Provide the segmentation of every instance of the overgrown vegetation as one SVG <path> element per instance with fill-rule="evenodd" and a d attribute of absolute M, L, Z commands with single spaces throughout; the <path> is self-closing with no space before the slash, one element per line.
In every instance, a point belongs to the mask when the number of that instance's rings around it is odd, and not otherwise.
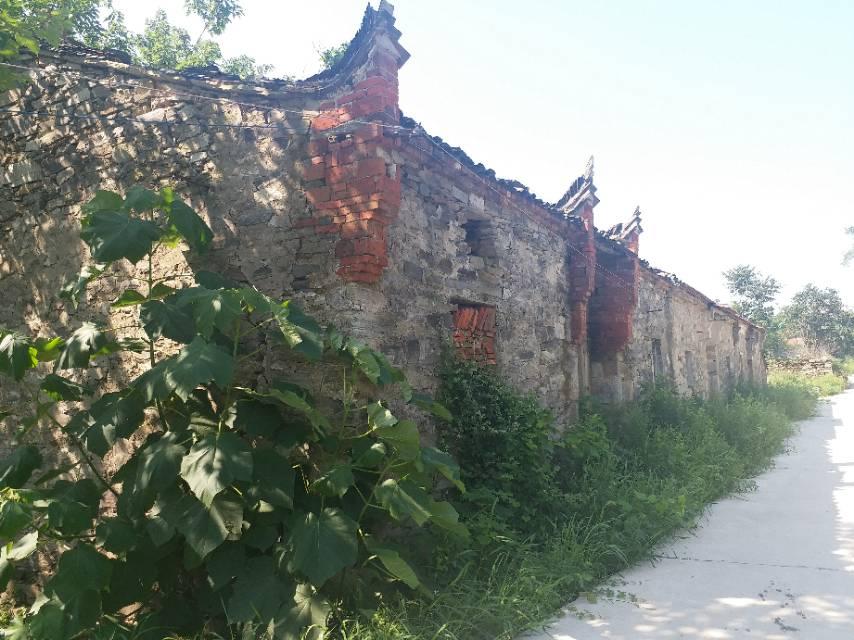
<path fill-rule="evenodd" d="M 441 433 L 460 461 L 468 493 L 455 499 L 472 532 L 472 544 L 463 547 L 449 539 L 430 562 L 428 574 L 437 588 L 434 600 L 404 599 L 394 606 L 386 606 L 367 623 L 353 620 L 345 628 L 344 637 L 355 640 L 428 639 L 462 640 L 512 638 L 521 631 L 538 626 L 575 595 L 593 589 L 605 576 L 649 555 L 656 544 L 681 527 L 691 526 L 708 503 L 731 492 L 750 488 L 749 478 L 767 468 L 792 431 L 792 421 L 810 416 L 817 400 L 813 389 L 794 383 L 743 391 L 707 402 L 678 396 L 671 388 L 648 388 L 636 403 L 617 408 L 588 406 L 580 420 L 555 441 L 546 437 L 556 425 L 531 397 L 515 393 L 490 372 L 468 363 L 452 362 L 444 368 L 441 398 L 455 417 Z M 514 482 L 525 483 L 527 494 L 515 489 Z M 541 509 L 538 517 L 524 517 Z"/>
<path fill-rule="evenodd" d="M 843 392 L 847 385 L 846 377 L 835 373 L 828 373 L 817 376 L 808 376 L 792 372 L 780 371 L 771 371 L 768 377 L 769 383 L 774 387 L 779 388 L 784 387 L 807 388 L 817 395 L 824 397 L 838 394 Z"/>
<path fill-rule="evenodd" d="M 184 243 L 196 254 L 207 250 L 213 234 L 204 221 L 168 188 L 156 193 L 136 186 L 125 195 L 102 191 L 85 207 L 82 233 L 94 260 L 63 292 L 74 305 L 90 284 L 123 266 L 141 264 L 140 286 L 121 291 L 112 308 L 133 309 L 131 324 L 115 329 L 85 321 L 71 336 L 32 337 L 14 332 L 0 332 L 0 374 L 23 383 L 19 391 L 33 399 L 28 411 L 0 413 L 14 433 L 10 456 L 0 461 L 0 586 L 18 577 L 39 548 L 59 556 L 57 564 L 24 616 L 16 617 L 6 636 L 32 640 L 64 640 L 73 638 L 160 639 L 174 634 L 291 640 L 319 637 L 351 611 L 372 609 L 390 592 L 427 592 L 405 549 L 395 544 L 393 532 L 427 525 L 464 541 L 468 534 L 452 505 L 431 495 L 435 476 L 443 476 L 449 496 L 464 488 L 455 461 L 439 449 L 421 445 L 417 423 L 396 418 L 379 396 L 393 390 L 400 401 L 448 420 L 447 410 L 428 397 L 413 393 L 403 376 L 381 354 L 329 327 L 323 328 L 289 301 L 276 301 L 256 290 L 205 271 L 158 277 L 153 267 L 161 253 Z M 145 372 L 119 388 L 88 384 L 87 373 L 111 357 L 137 353 L 146 359 Z M 273 379 L 259 388 L 250 372 L 260 353 L 272 357 L 278 344 L 301 379 Z M 73 449 L 76 461 L 64 466 L 43 458 L 36 435 L 42 429 Z M 99 462 L 127 438 L 139 443 L 113 474 Z M 314 391 L 297 383 L 318 372 Z"/>

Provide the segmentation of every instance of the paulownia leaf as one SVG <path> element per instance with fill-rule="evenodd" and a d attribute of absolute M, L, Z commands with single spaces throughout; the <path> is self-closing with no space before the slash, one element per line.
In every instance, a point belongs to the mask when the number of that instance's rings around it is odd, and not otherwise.
<path fill-rule="evenodd" d="M 204 505 L 209 506 L 216 495 L 237 480 L 249 481 L 252 477 L 252 453 L 247 443 L 232 431 L 210 434 L 196 442 L 189 453 L 183 459 L 181 465 L 181 475 L 188 484 L 191 490 Z"/>
<path fill-rule="evenodd" d="M 191 315 L 171 301 L 166 302 L 153 300 L 141 304 L 140 319 L 147 335 L 152 339 L 163 337 L 183 343 L 191 342 L 195 334 L 195 323 Z"/>
<path fill-rule="evenodd" d="M 164 400 L 174 393 L 182 400 L 186 399 L 197 386 L 213 381 L 221 388 L 227 388 L 231 383 L 233 371 L 233 358 L 218 347 L 198 336 L 177 355 L 162 361 L 154 367 L 137 378 L 132 384 L 141 391 L 146 403 L 156 399 Z"/>
<path fill-rule="evenodd" d="M 80 437 L 90 451 L 102 457 L 112 448 L 118 439 L 130 437 L 141 425 L 144 419 L 144 407 L 142 397 L 138 392 L 114 392 L 105 394 L 91 406 L 85 420 L 86 426 Z"/>
<path fill-rule="evenodd" d="M 168 432 L 158 439 L 148 441 L 138 455 L 134 485 L 134 490 L 139 492 L 150 493 L 164 489 L 173 484 L 180 471 L 181 461 L 187 449 L 186 445 L 179 443 L 180 437 L 176 432 Z"/>
<path fill-rule="evenodd" d="M 449 410 L 440 403 L 434 400 L 430 395 L 426 394 L 417 393 L 412 395 L 411 402 L 417 406 L 429 412 L 434 416 L 446 422 L 451 422 L 453 417 Z"/>
<path fill-rule="evenodd" d="M 427 468 L 438 472 L 457 487 L 461 491 L 465 491 L 465 487 L 461 479 L 459 466 L 450 454 L 437 449 L 433 447 L 423 447 L 420 452 L 420 459 L 422 464 Z"/>
<path fill-rule="evenodd" d="M 270 302 L 270 311 L 287 344 L 295 351 L 312 360 L 318 360 L 322 357 L 324 348 L 324 336 L 322 328 L 314 319 L 303 313 L 299 307 L 290 301 L 280 303 Z"/>
<path fill-rule="evenodd" d="M 53 338 L 38 338 L 32 343 L 36 350 L 36 356 L 39 362 L 47 362 L 52 361 L 59 357 L 62 349 L 65 345 L 65 341 L 58 336 Z"/>
<path fill-rule="evenodd" d="M 17 380 L 21 380 L 26 371 L 38 365 L 37 351 L 28 338 L 18 333 L 0 333 L 0 373 L 10 376 Z"/>
<path fill-rule="evenodd" d="M 388 426 L 379 426 L 374 429 L 373 433 L 382 440 L 393 446 L 401 458 L 405 460 L 412 461 L 418 458 L 420 451 L 420 437 L 417 426 L 414 422 L 408 420 L 404 420 Z"/>
<path fill-rule="evenodd" d="M 363 538 L 367 550 L 380 561 L 387 571 L 395 578 L 403 582 L 413 590 L 422 585 L 417 575 L 410 565 L 402 558 L 399 552 L 387 546 L 376 540 L 372 536 L 366 535 Z"/>
<path fill-rule="evenodd" d="M 177 199 L 172 202 L 169 214 L 169 221 L 181 236 L 185 239 L 192 250 L 203 253 L 207 250 L 213 238 L 213 234 L 210 228 L 194 210 L 182 201 Z"/>
<path fill-rule="evenodd" d="M 45 587 L 45 591 L 50 595 L 54 595 L 66 604 L 81 596 L 89 590 L 97 591 L 105 588 L 109 585 L 112 571 L 112 561 L 87 543 L 78 543 L 75 547 L 61 555 L 56 573 L 48 582 Z"/>
<path fill-rule="evenodd" d="M 160 236 L 160 230 L 153 222 L 130 217 L 127 213 L 116 211 L 97 211 L 87 216 L 84 221 L 84 226 L 80 233 L 81 238 L 89 245 L 94 260 L 101 262 L 111 262 L 122 259 L 127 259 L 134 264 L 150 252 L 153 244 Z"/>
<path fill-rule="evenodd" d="M 230 622 L 254 622 L 266 625 L 271 621 L 289 594 L 289 587 L 293 589 L 277 575 L 275 560 L 270 556 L 266 555 L 250 559 L 242 568 L 238 574 L 233 593 L 226 606 L 226 614 Z"/>
<path fill-rule="evenodd" d="M 353 465 L 358 468 L 377 469 L 387 454 L 387 449 L 385 444 L 381 442 L 376 442 L 369 438 L 362 438 L 357 440 L 353 447 Z"/>
<path fill-rule="evenodd" d="M 0 585 L 5 587 L 11 578 L 14 564 L 16 562 L 24 559 L 33 553 L 37 547 L 38 533 L 34 531 L 21 537 L 17 542 L 4 544 L 0 549 Z"/>
<path fill-rule="evenodd" d="M 75 535 L 90 528 L 93 520 L 98 512 L 102 492 L 92 480 L 85 478 L 74 482 L 60 480 L 56 482 L 45 497 L 47 503 L 47 516 L 50 526 L 58 530 L 65 535 Z"/>
<path fill-rule="evenodd" d="M 368 419 L 368 423 L 371 428 L 374 429 L 381 427 L 390 427 L 397 423 L 397 420 L 391 412 L 379 402 L 374 402 L 367 405 Z"/>
<path fill-rule="evenodd" d="M 143 294 L 136 290 L 128 289 L 123 292 L 111 305 L 114 308 L 120 308 L 139 305 L 148 299 Z"/>
<path fill-rule="evenodd" d="M 259 498 L 275 506 L 287 509 L 293 509 L 293 504 L 295 477 L 295 471 L 285 452 L 274 448 L 265 449 L 255 448 L 252 453 L 254 462 L 253 469 L 254 484 Z"/>
<path fill-rule="evenodd" d="M 290 562 L 290 570 L 299 572 L 307 576 L 318 588 L 341 570 L 354 564 L 357 558 L 358 546 L 356 534 L 359 525 L 340 510 L 335 508 L 326 508 L 319 514 L 310 512 L 297 519 L 291 535 L 291 541 L 293 548 L 293 555 Z"/>
<path fill-rule="evenodd" d="M 390 478 L 381 483 L 376 489 L 375 494 L 380 503 L 386 508 L 394 519 L 402 521 L 410 517 L 420 526 L 429 520 L 431 516 L 430 503 L 430 498 L 426 491 L 414 483 L 408 480 L 399 481 Z"/>
<path fill-rule="evenodd" d="M 117 193 L 104 190 L 98 190 L 93 198 L 83 206 L 83 213 L 90 214 L 99 211 L 113 211 L 121 209 L 123 202 L 122 197 Z"/>
<path fill-rule="evenodd" d="M 122 518 L 114 517 L 102 518 L 101 522 L 96 528 L 96 542 L 107 551 L 118 554 L 124 553 L 134 548 L 138 542 L 138 533 L 133 523 L 129 520 Z"/>
<path fill-rule="evenodd" d="M 326 629 L 327 620 L 331 611 L 330 605 L 309 584 L 300 584 L 296 588 L 293 598 L 293 603 L 282 605 L 268 629 L 269 636 L 277 640 L 320 640 L 323 636 Z"/>
<path fill-rule="evenodd" d="M 284 381 L 276 381 L 265 394 L 260 395 L 272 398 L 303 415 L 308 419 L 314 429 L 321 435 L 327 433 L 331 427 L 331 424 L 326 416 L 314 406 L 314 402 L 310 395 L 298 386 Z"/>
<path fill-rule="evenodd" d="M 88 366 L 90 358 L 110 351 L 110 342 L 104 332 L 94 324 L 89 322 L 84 322 L 71 336 L 67 341 L 55 364 L 55 370 L 60 370 L 74 368 L 84 368 Z"/>
<path fill-rule="evenodd" d="M 229 290 L 212 290 L 202 287 L 191 287 L 179 291 L 175 297 L 175 302 L 180 308 L 191 308 L 197 331 L 205 338 L 210 338 L 215 327 L 226 334 L 231 333 L 235 323 L 242 315 L 241 298 L 237 291 Z"/>
<path fill-rule="evenodd" d="M 242 572 L 246 564 L 246 550 L 242 543 L 229 542 L 222 545 L 210 554 L 205 562 L 207 570 L 208 582 L 213 591 L 217 591 L 229 584 L 232 579 Z"/>
<path fill-rule="evenodd" d="M 29 513 L 20 503 L 11 501 L 5 501 L 0 506 L 0 539 L 9 540 L 15 536 L 28 525 L 31 519 Z"/>
<path fill-rule="evenodd" d="M 334 465 L 323 473 L 320 477 L 313 481 L 310 486 L 311 491 L 320 495 L 329 496 L 333 496 L 341 498 L 355 482 L 351 466 L 343 463 Z"/>
<path fill-rule="evenodd" d="M 152 210 L 160 207 L 162 203 L 160 194 L 145 188 L 139 185 L 134 185 L 128 191 L 121 207 L 128 211 L 133 211 L 140 213 Z"/>
<path fill-rule="evenodd" d="M 89 283 L 101 275 L 106 270 L 106 264 L 92 263 L 83 266 L 77 278 L 66 283 L 60 290 L 60 297 L 71 302 L 72 306 L 76 309 L 81 299 L 83 299 Z"/>
<path fill-rule="evenodd" d="M 56 401 L 80 401 L 85 396 L 92 395 L 92 390 L 56 374 L 48 374 L 43 379 L 39 388 Z"/>
<path fill-rule="evenodd" d="M 11 488 L 16 489 L 21 487 L 27 482 L 34 471 L 42 465 L 42 457 L 38 449 L 32 445 L 14 447 L 11 454 L 0 462 L 0 488 Z"/>

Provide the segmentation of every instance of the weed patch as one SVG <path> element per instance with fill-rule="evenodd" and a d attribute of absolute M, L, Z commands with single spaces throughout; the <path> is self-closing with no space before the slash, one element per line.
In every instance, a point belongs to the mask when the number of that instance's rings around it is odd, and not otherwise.
<path fill-rule="evenodd" d="M 707 401 L 682 397 L 669 388 L 648 388 L 637 402 L 617 408 L 588 406 L 578 423 L 561 431 L 530 397 L 516 393 L 489 371 L 456 361 L 445 366 L 441 399 L 456 417 L 440 437 L 458 458 L 469 491 L 458 506 L 472 533 L 472 542 L 465 548 L 449 538 L 436 548 L 426 572 L 435 588 L 433 599 L 404 599 L 385 605 L 369 620 L 350 620 L 339 633 L 348 640 L 432 640 L 511 639 L 524 630 L 538 627 L 576 595 L 593 590 L 606 576 L 650 555 L 656 545 L 679 529 L 692 526 L 710 501 L 751 486 L 749 478 L 767 468 L 793 430 L 793 420 L 807 418 L 814 410 L 818 392 L 794 380 L 778 380 L 767 388 L 754 389 Z"/>

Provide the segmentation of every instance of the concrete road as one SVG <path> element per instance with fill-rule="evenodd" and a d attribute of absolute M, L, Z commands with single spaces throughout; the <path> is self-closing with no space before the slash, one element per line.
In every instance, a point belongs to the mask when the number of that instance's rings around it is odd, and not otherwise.
<path fill-rule="evenodd" d="M 527 639 L 546 640 L 741 639 L 786 640 L 797 638 L 812 640 L 854 640 L 854 389 L 821 404 L 818 416 L 801 424 L 800 433 L 790 441 L 791 452 L 778 458 L 774 469 L 757 478 L 757 491 L 726 499 L 712 507 L 697 529 L 661 547 L 653 567 L 647 562 L 613 578 L 601 590 L 594 604 L 584 597 L 571 604 L 557 621 L 544 632 L 527 635 Z"/>

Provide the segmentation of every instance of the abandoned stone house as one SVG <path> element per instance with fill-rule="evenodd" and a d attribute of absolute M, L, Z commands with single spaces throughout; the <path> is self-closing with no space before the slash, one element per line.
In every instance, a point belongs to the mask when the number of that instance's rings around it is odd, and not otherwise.
<path fill-rule="evenodd" d="M 503 180 L 401 114 L 398 104 L 398 71 L 410 56 L 400 44 L 392 7 L 383 1 L 377 10 L 368 6 L 360 29 L 336 66 L 304 81 L 246 81 L 211 70 L 165 73 L 133 66 L 119 55 L 70 46 L 26 62 L 30 83 L 0 96 L 0 151 L 4 166 L 0 179 L 0 283 L 3 293 L 0 326 L 62 332 L 99 309 L 82 307 L 75 316 L 47 293 L 78 270 L 84 255 L 75 235 L 81 204 L 99 188 L 122 190 L 137 182 L 152 187 L 169 184 L 208 219 L 216 235 L 211 263 L 234 279 L 251 283 L 268 294 L 296 298 L 310 311 L 371 343 L 405 369 L 415 387 L 430 389 L 443 345 L 451 344 L 462 355 L 496 367 L 516 386 L 534 392 L 561 417 L 572 417 L 580 397 L 588 393 L 613 402 L 631 399 L 646 380 L 669 379 L 683 391 L 706 396 L 742 381 L 764 382 L 763 331 L 741 316 L 639 258 L 640 212 L 627 223 L 602 232 L 593 226 L 597 199 L 592 163 L 556 204 L 543 203 L 518 182 Z"/>

